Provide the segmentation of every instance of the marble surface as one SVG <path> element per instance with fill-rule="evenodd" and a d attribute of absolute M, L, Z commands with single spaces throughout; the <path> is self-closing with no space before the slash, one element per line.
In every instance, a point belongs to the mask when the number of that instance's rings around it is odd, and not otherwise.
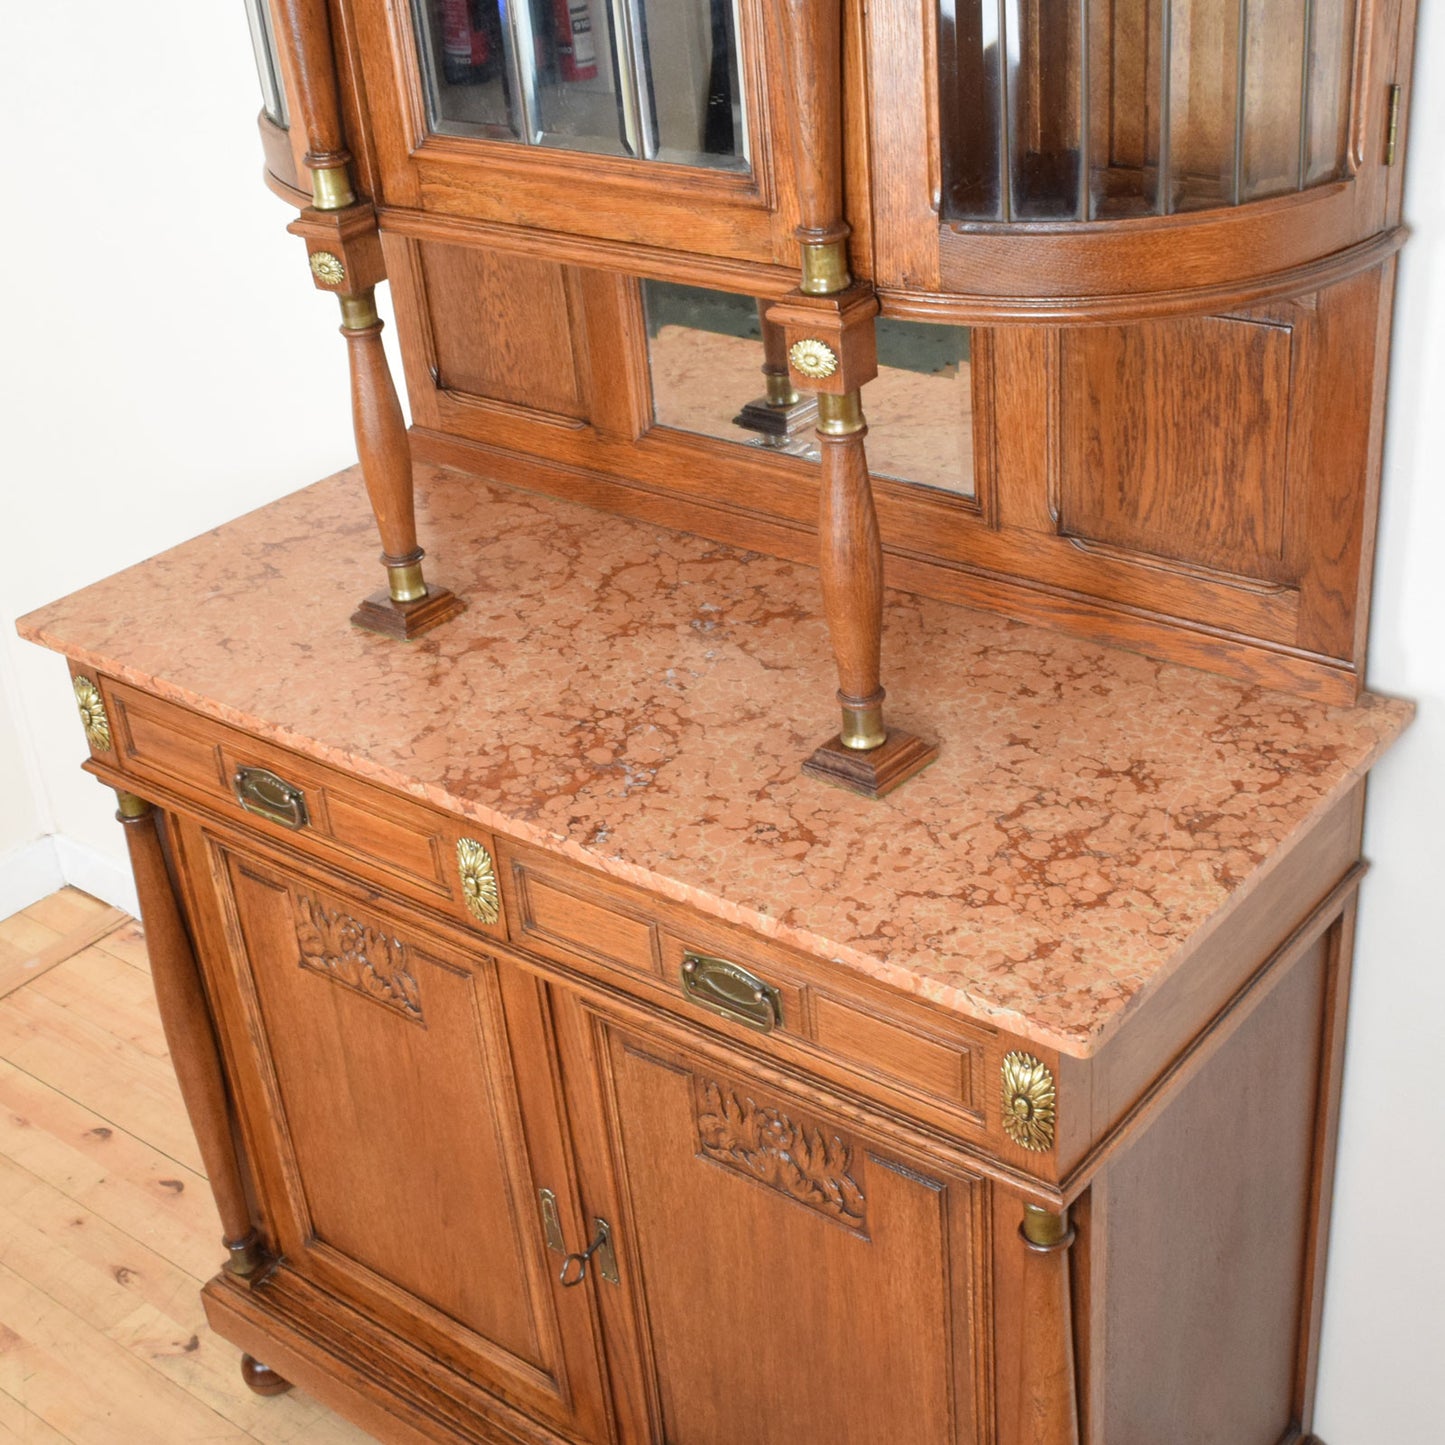
<path fill-rule="evenodd" d="M 375 535 L 357 470 L 348 471 L 22 619 L 21 634 L 143 688 L 850 968 L 1076 1056 L 1092 1054 L 1147 993 L 1179 966 L 1410 720 L 1409 704 L 1366 696 L 1355 708 L 1334 708 L 902 593 L 888 594 L 884 662 L 892 722 L 941 741 L 940 760 L 885 800 L 871 802 L 800 775 L 800 761 L 837 726 L 832 665 L 813 570 L 424 465 L 418 467 L 419 519 L 430 575 L 468 600 L 464 616 L 409 645 L 357 631 L 345 619 L 379 577 Z"/>

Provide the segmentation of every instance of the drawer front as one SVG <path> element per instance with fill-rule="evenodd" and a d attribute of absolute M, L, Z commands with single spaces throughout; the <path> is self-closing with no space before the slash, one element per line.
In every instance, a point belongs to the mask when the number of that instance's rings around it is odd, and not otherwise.
<path fill-rule="evenodd" d="M 678 1015 L 784 1055 L 834 1064 L 890 1095 L 899 1091 L 941 1109 L 966 1130 L 985 1131 L 989 1126 L 989 1066 L 1006 1051 L 998 1034 L 943 1016 L 904 997 L 878 999 L 821 963 L 543 852 L 501 840 L 499 846 L 511 941 L 522 949 L 643 991 Z"/>
<path fill-rule="evenodd" d="M 123 684 L 103 683 L 116 737 L 117 758 L 126 773 L 209 806 L 266 836 L 343 866 L 352 873 L 423 900 L 500 935 L 503 931 L 490 836 L 397 794 Z"/>

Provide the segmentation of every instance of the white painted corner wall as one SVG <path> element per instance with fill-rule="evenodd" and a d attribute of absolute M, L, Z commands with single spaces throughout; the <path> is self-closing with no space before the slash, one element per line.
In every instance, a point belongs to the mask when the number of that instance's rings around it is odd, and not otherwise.
<path fill-rule="evenodd" d="M 262 188 L 257 91 L 241 1 L 149 0 L 146 5 L 16 5 L 0 53 L 0 119 L 4 136 L 0 238 L 6 301 L 0 360 L 0 917 L 69 881 L 121 907 L 135 907 L 111 796 L 78 770 L 86 754 L 61 659 L 17 640 L 13 623 L 21 614 L 320 477 L 352 460 L 346 374 L 333 303 L 311 289 L 285 206 Z M 1316 1429 L 1327 1445 L 1430 1445 L 1445 1438 L 1436 1382 L 1445 1311 L 1445 1275 L 1426 1204 L 1445 1196 L 1445 946 L 1427 911 L 1445 887 L 1445 314 L 1445 87 L 1415 86 L 1406 217 L 1416 230 L 1401 263 L 1370 676 L 1374 689 L 1417 699 L 1421 716 L 1372 781 L 1366 852 L 1374 864 L 1361 909 Z M 1445 75 L 1445 19 L 1423 4 L 1416 76 Z"/>

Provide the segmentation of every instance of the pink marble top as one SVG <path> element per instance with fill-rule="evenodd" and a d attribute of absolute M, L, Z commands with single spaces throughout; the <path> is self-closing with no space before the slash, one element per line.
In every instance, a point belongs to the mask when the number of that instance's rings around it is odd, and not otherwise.
<path fill-rule="evenodd" d="M 1330 707 L 977 612 L 892 592 L 887 603 L 884 664 L 892 721 L 942 742 L 940 760 L 883 801 L 865 800 L 800 775 L 799 762 L 837 726 L 832 663 L 812 569 L 420 464 L 417 503 L 429 574 L 468 600 L 466 614 L 410 645 L 354 630 L 345 619 L 378 578 L 375 535 L 357 470 L 349 470 L 26 617 L 21 634 L 161 695 L 934 1001 L 1078 1056 L 1092 1054 L 1148 989 L 1176 969 L 1410 720 L 1409 704 L 1367 696 L 1354 708 Z"/>

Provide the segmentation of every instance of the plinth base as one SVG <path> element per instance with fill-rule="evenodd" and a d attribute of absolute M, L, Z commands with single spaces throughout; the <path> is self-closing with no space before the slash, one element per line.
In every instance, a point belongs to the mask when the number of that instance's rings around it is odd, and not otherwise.
<path fill-rule="evenodd" d="M 889 728 L 884 744 L 867 752 L 845 747 L 838 736 L 819 747 L 803 765 L 803 773 L 869 797 L 884 796 L 933 761 L 938 755 L 938 746 L 905 731 Z"/>
<path fill-rule="evenodd" d="M 264 1396 L 274 1396 L 284 1394 L 293 1388 L 292 1384 L 267 1366 L 248 1354 L 243 1354 L 241 1360 L 241 1370 L 243 1381 L 252 1392 Z"/>
<path fill-rule="evenodd" d="M 353 625 L 363 629 L 408 641 L 453 618 L 465 609 L 465 603 L 445 588 L 430 586 L 426 596 L 414 602 L 397 603 L 384 591 L 373 593 L 364 600 L 350 619 Z"/>

